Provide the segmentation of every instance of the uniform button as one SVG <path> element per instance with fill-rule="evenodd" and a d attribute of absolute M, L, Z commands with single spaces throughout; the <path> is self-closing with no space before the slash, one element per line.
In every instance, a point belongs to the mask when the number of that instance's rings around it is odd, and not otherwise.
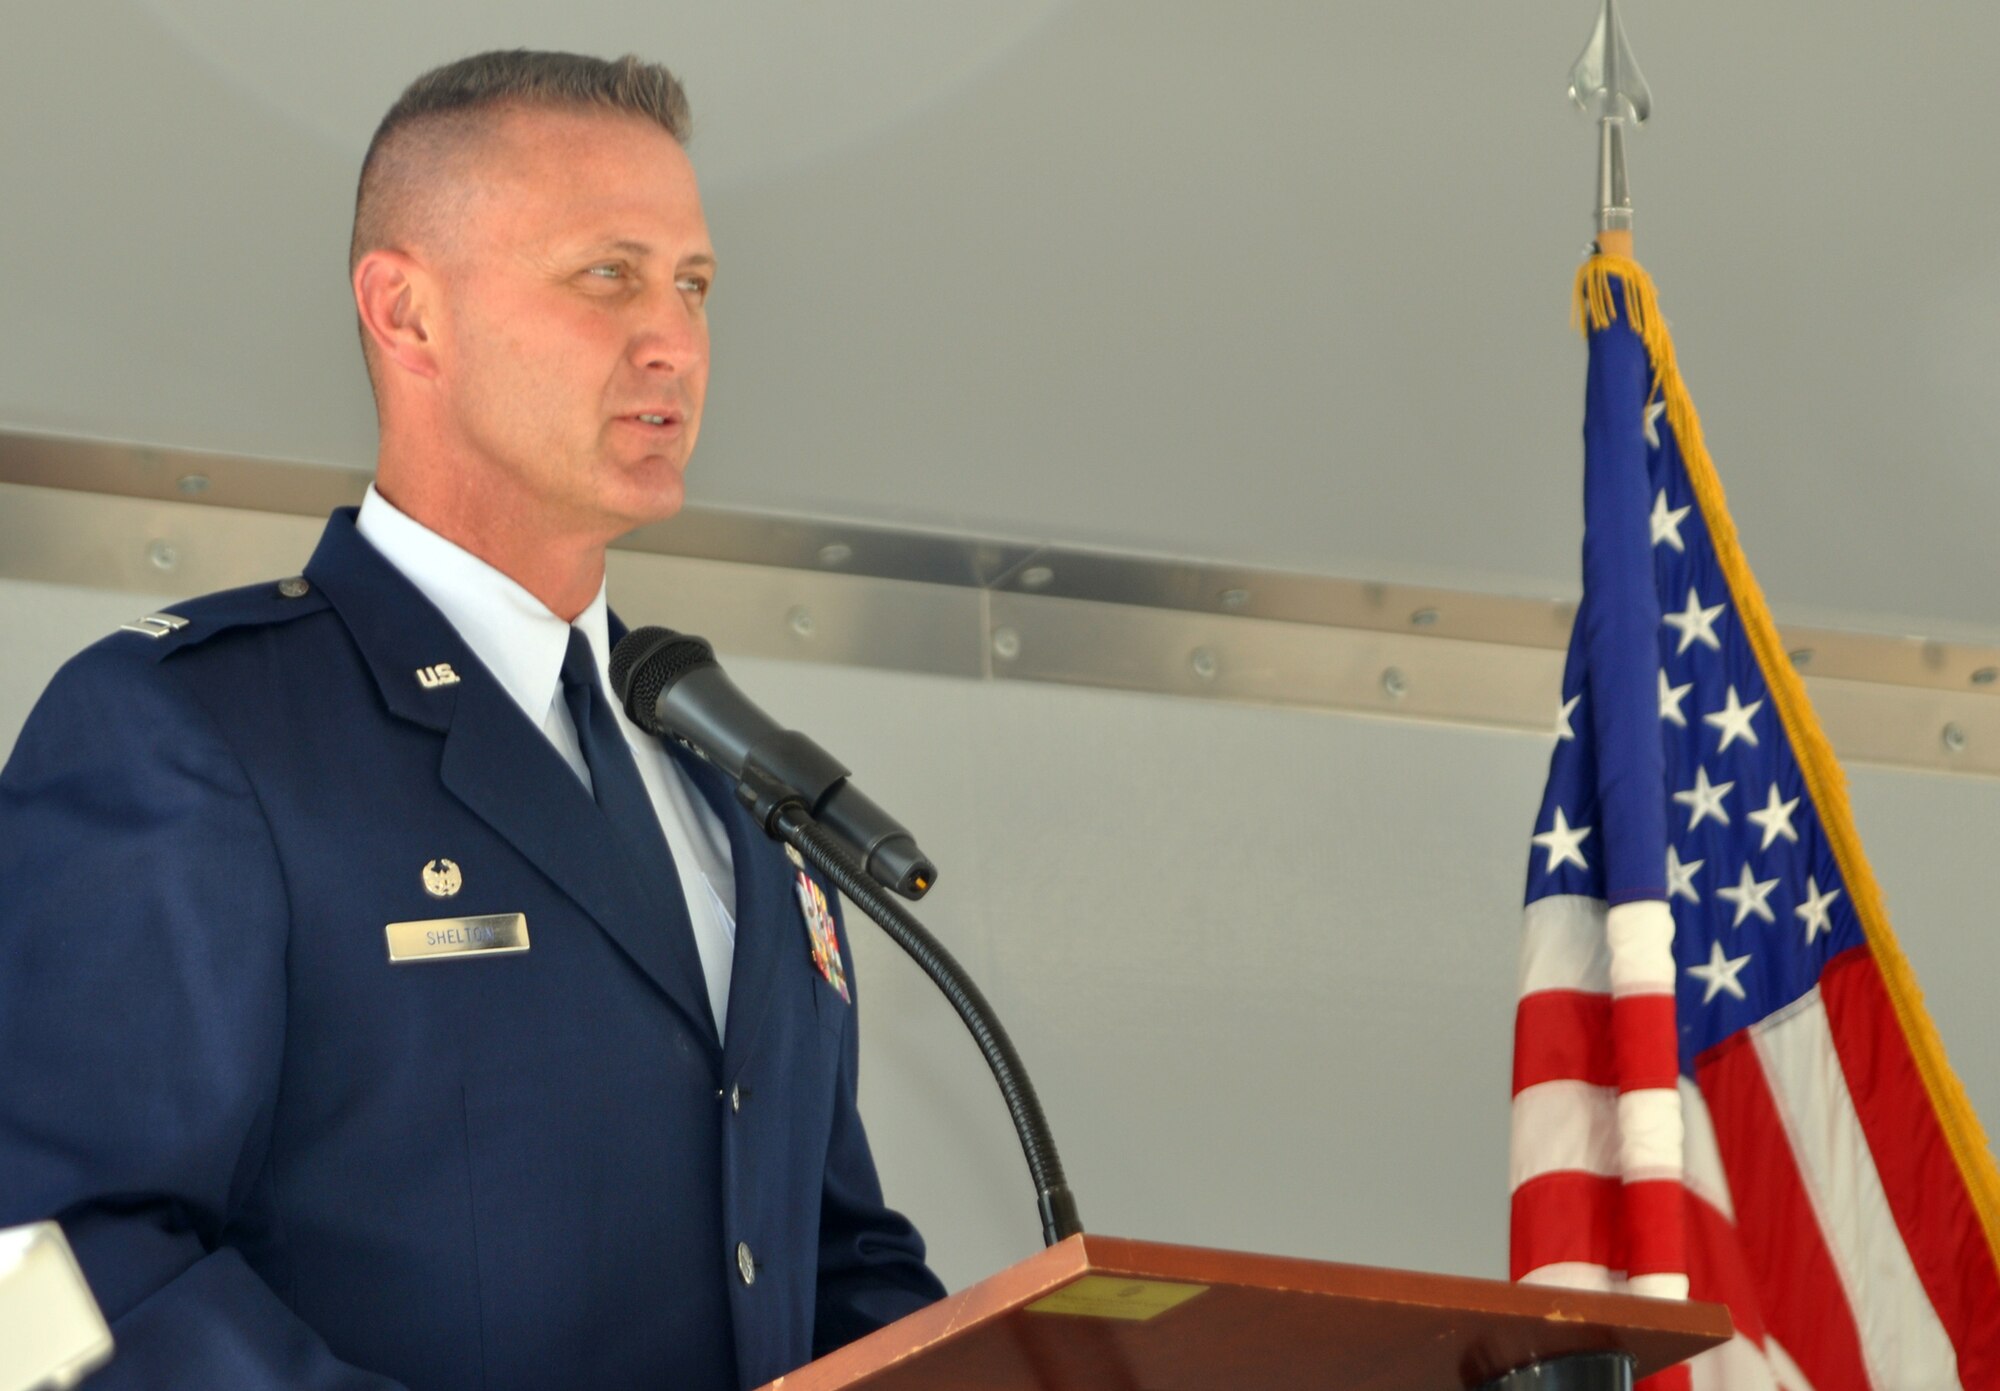
<path fill-rule="evenodd" d="M 742 1096 L 740 1086 L 732 1086 L 729 1096 L 729 1100 L 732 1112 L 740 1112 L 742 1107 Z"/>
<path fill-rule="evenodd" d="M 290 599 L 295 599 L 303 597 L 310 592 L 310 582 L 302 577 L 293 577 L 281 581 L 278 586 L 278 590 L 281 596 Z"/>
<path fill-rule="evenodd" d="M 746 1242 L 738 1242 L 736 1249 L 737 1268 L 745 1286 L 753 1285 L 755 1280 L 755 1264 L 751 1250 Z"/>

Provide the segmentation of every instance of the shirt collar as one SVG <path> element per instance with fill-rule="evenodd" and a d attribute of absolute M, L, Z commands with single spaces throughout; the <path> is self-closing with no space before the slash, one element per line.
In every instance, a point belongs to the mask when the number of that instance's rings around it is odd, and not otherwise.
<path fill-rule="evenodd" d="M 539 728 L 544 726 L 560 693 L 560 678 L 571 627 L 516 581 L 401 511 L 380 494 L 371 481 L 356 520 L 356 529 L 441 612 L 483 665 Z M 608 658 L 609 648 L 606 588 L 602 582 L 595 597 L 574 622 L 590 642 L 601 690 L 609 692 Z"/>

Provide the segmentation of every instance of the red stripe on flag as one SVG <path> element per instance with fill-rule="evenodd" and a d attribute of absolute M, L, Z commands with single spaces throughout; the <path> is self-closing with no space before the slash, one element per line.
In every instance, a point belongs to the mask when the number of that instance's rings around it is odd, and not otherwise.
<path fill-rule="evenodd" d="M 1725 1304 L 1738 1333 L 1763 1347 L 1765 1332 L 1752 1276 L 1745 1263 L 1736 1228 L 1723 1213 L 1692 1192 L 1687 1192 L 1684 1211 L 1688 1242 L 1690 1299 Z"/>
<path fill-rule="evenodd" d="M 1635 1385 L 1635 1391 L 1692 1391 L 1692 1377 L 1689 1365 L 1684 1362 L 1637 1381 Z"/>
<path fill-rule="evenodd" d="M 1630 1275 L 1686 1273 L 1682 1224 L 1685 1189 L 1678 1179 L 1635 1182 L 1624 1185 L 1622 1192 L 1627 1253 L 1626 1269 Z"/>
<path fill-rule="evenodd" d="M 1737 1331 L 1762 1346 L 1765 1333 L 1759 1301 L 1750 1270 L 1745 1263 L 1736 1227 L 1718 1210 L 1691 1192 L 1686 1193 L 1685 1211 L 1690 1251 L 1690 1296 L 1693 1300 L 1723 1303 L 1729 1310 Z"/>
<path fill-rule="evenodd" d="M 1864 945 L 1840 954 L 1822 971 L 1820 987 L 1835 1048 L 1898 1229 L 1926 1292 L 1958 1354 L 1960 1382 L 1967 1387 L 2000 1385 L 2000 1279 L 1980 1221 L 1913 1060 L 1875 962 Z"/>
<path fill-rule="evenodd" d="M 1511 1204 L 1510 1279 L 1518 1280 L 1531 1271 L 1552 1263 L 1575 1262 L 1599 1265 L 1618 1272 L 1624 1268 L 1624 1247 L 1618 1222 L 1620 1183 L 1617 1178 L 1564 1170 L 1530 1179 L 1513 1192 Z"/>
<path fill-rule="evenodd" d="M 1579 1080 L 1606 1087 L 1616 1085 L 1611 1052 L 1604 1046 L 1610 1032 L 1611 1000 L 1604 994 L 1549 989 L 1524 996 L 1517 1005 L 1513 1088 L 1515 1096 L 1532 1085 L 1555 1080 Z"/>
<path fill-rule="evenodd" d="M 1611 1010 L 1612 1037 L 1618 1069 L 1617 1085 L 1621 1092 L 1653 1088 L 1672 1089 L 1678 1086 L 1679 1068 L 1674 996 L 1668 995 L 1634 995 L 1616 999 Z"/>
<path fill-rule="evenodd" d="M 1673 1001 L 1671 996 L 1639 995 L 1616 1000 L 1598 993 L 1552 990 L 1524 996 L 1517 1005 L 1513 1088 L 1516 1095 L 1528 1087 L 1552 1080 L 1576 1080 L 1623 1090 L 1676 1087 L 1679 1076 Z"/>
<path fill-rule="evenodd" d="M 1697 1079 L 1706 1100 L 1734 1206 L 1743 1215 L 1735 1231 L 1764 1327 L 1779 1340 L 1817 1391 L 1870 1391 L 1854 1315 L 1801 1177 L 1762 1064 L 1748 1034 L 1739 1031 L 1708 1052 L 1697 1064 Z"/>

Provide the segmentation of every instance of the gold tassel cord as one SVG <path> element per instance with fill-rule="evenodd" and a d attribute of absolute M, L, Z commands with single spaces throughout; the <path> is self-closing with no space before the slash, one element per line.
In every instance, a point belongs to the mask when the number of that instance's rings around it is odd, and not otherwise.
<path fill-rule="evenodd" d="M 1667 417 L 1736 609 L 1796 755 L 1914 1062 L 1983 1228 L 1989 1251 L 2000 1268 L 2000 1173 L 1983 1129 L 1950 1065 L 1910 965 L 1891 928 L 1881 893 L 1855 828 L 1842 771 L 1814 713 L 1800 676 L 1790 661 L 1728 513 L 1722 485 L 1703 442 L 1698 416 L 1678 370 L 1671 340 L 1651 279 L 1635 260 L 1597 254 L 1580 267 L 1573 296 L 1573 321 L 1584 331 L 1607 329 L 1618 316 L 1611 280 L 1623 281 L 1628 322 L 1645 346 L 1655 370 L 1654 395 L 1664 395 Z"/>

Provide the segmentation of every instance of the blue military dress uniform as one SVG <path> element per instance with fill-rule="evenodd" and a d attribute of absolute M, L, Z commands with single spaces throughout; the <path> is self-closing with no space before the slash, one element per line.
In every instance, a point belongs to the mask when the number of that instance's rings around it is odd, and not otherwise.
<path fill-rule="evenodd" d="M 120 1345 L 102 1386 L 730 1389 L 757 1385 L 938 1297 L 917 1233 L 884 1203 L 856 1105 L 857 1032 L 853 1006 L 814 965 L 794 867 L 697 759 L 682 764 L 728 829 L 735 868 L 737 937 L 725 1042 L 718 1042 L 684 905 L 621 855 L 591 794 L 428 601 L 364 540 L 347 511 L 332 518 L 301 584 L 255 586 L 177 606 L 178 630 L 111 635 L 66 665 L 37 706 L 0 781 L 0 1225 L 60 1215 Z M 530 950 L 391 962 L 386 923 L 517 912 L 526 918 Z M 448 858 L 459 870 L 448 901 L 423 871 Z"/>

